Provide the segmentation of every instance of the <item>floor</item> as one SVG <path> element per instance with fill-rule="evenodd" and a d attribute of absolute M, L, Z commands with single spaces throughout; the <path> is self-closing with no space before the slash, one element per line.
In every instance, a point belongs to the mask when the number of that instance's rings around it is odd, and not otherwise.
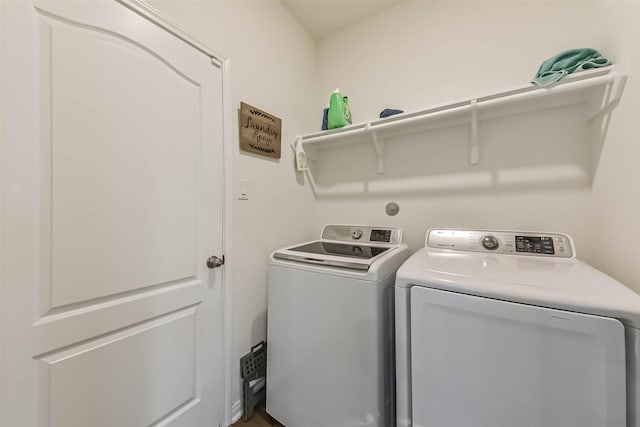
<path fill-rule="evenodd" d="M 247 422 L 242 421 L 242 419 L 234 423 L 232 427 L 285 427 L 279 423 L 268 415 L 263 409 L 257 409 L 253 417 Z"/>

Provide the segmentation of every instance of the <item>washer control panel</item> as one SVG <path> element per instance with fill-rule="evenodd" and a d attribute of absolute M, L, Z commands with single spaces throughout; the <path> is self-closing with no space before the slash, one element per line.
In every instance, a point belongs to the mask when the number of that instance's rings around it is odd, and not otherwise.
<path fill-rule="evenodd" d="M 374 243 L 398 245 L 402 242 L 402 231 L 399 227 L 371 226 L 333 225 L 326 225 L 323 230 L 321 237 L 323 239 L 342 241 L 357 241 L 360 243 Z"/>
<path fill-rule="evenodd" d="M 572 240 L 568 235 L 557 233 L 549 233 L 510 231 L 476 230 L 432 229 L 427 232 L 426 247 L 464 251 L 485 252 L 519 255 L 571 258 L 575 257 L 575 252 Z"/>

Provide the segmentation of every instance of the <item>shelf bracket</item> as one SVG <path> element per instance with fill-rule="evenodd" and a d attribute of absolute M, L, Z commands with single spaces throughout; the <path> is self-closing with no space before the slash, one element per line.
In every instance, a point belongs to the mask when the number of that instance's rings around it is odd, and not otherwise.
<path fill-rule="evenodd" d="M 376 152 L 377 160 L 377 170 L 378 174 L 384 174 L 384 158 L 383 160 L 384 152 L 384 142 L 382 138 L 379 138 L 375 130 L 372 129 L 370 123 L 366 127 L 367 131 L 370 133 L 374 147 Z"/>
<path fill-rule="evenodd" d="M 612 110 L 618 106 L 621 100 L 622 94 L 626 84 L 627 78 L 626 74 L 619 76 L 613 70 L 611 75 L 612 81 L 607 98 L 604 105 L 603 105 L 594 113 L 590 115 L 587 121 L 590 122 L 604 115 L 609 114 Z"/>
<path fill-rule="evenodd" d="M 301 137 L 297 137 L 294 144 L 295 158 L 297 171 L 301 171 L 308 170 L 308 164 L 306 152 L 304 150 Z"/>
<path fill-rule="evenodd" d="M 473 99 L 470 103 L 471 111 L 471 119 L 470 126 L 471 124 L 470 135 L 470 165 L 477 165 L 479 162 L 479 150 L 478 121 L 477 100 Z"/>

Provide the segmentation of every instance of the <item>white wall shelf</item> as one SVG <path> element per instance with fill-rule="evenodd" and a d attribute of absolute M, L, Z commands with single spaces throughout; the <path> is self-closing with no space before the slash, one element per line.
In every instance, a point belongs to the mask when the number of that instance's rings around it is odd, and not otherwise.
<path fill-rule="evenodd" d="M 308 170 L 308 161 L 316 160 L 316 155 L 319 150 L 336 149 L 349 143 L 360 143 L 368 141 L 373 145 L 377 159 L 377 170 L 380 174 L 384 173 L 384 144 L 388 138 L 401 135 L 425 132 L 444 127 L 469 124 L 470 128 L 469 137 L 469 163 L 474 165 L 480 162 L 480 141 L 479 122 L 512 114 L 530 112 L 576 104 L 588 104 L 586 119 L 590 121 L 603 114 L 608 114 L 620 101 L 627 77 L 617 65 L 577 73 L 571 75 L 550 88 L 539 87 L 532 84 L 528 84 L 492 94 L 434 106 L 413 112 L 400 114 L 386 118 L 348 126 L 343 128 L 298 136 L 293 146 L 296 153 L 296 162 L 298 170 Z"/>

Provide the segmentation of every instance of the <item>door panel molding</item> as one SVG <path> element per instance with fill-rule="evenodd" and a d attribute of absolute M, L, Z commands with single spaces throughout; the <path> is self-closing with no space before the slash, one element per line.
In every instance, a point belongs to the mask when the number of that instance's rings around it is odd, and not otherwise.
<path fill-rule="evenodd" d="M 51 304 L 55 307 L 151 286 L 184 277 L 195 276 L 198 269 L 193 261 L 199 248 L 198 193 L 203 182 L 202 171 L 201 117 L 205 115 L 201 88 L 139 49 L 122 48 L 119 39 L 106 41 L 81 31 L 68 31 L 65 27 L 53 30 L 52 83 L 53 103 L 49 111 L 56 124 L 52 137 L 52 260 Z M 127 64 L 126 71 L 116 77 L 102 72 L 112 64 Z M 113 112 L 107 119 L 93 113 L 106 108 Z M 111 207 L 130 206 L 126 214 Z M 175 66 L 188 69 L 190 64 L 180 62 Z"/>
<path fill-rule="evenodd" d="M 198 370 L 196 365 L 198 317 L 196 307 L 190 307 L 123 330 L 35 358 L 46 369 L 40 369 L 40 388 L 48 391 L 43 397 L 41 411 L 49 411 L 50 426 L 132 426 L 148 425 L 169 416 L 186 404 L 199 400 L 197 384 Z"/>
<path fill-rule="evenodd" d="M 161 289 L 152 295 L 139 295 L 119 301 L 110 301 L 101 305 L 93 306 L 39 319 L 34 324 L 35 343 L 33 348 L 34 354 L 43 354 L 79 342 L 116 331 L 126 327 L 148 321 L 166 313 L 172 312 L 199 304 L 202 300 L 207 291 L 205 283 L 195 281 L 190 283 L 183 284 L 181 291 Z"/>
<path fill-rule="evenodd" d="M 169 59 L 156 50 L 153 50 L 120 33 L 103 28 L 83 23 L 70 20 L 38 7 L 34 9 L 41 15 L 43 23 L 49 26 L 51 33 L 57 24 L 61 27 L 67 26 L 70 30 L 74 30 L 78 32 L 86 32 L 85 36 L 91 36 L 97 38 L 101 38 L 109 42 L 120 42 L 124 45 L 138 49 L 141 53 L 145 53 L 156 59 L 179 76 L 194 86 L 198 87 L 200 86 L 196 80 L 184 73 L 173 65 Z M 52 37 L 50 36 L 45 42 L 51 43 Z"/>
<path fill-rule="evenodd" d="M 34 324 L 35 325 L 52 321 L 72 315 L 80 314 L 84 312 L 106 308 L 113 305 L 154 295 L 160 292 L 177 292 L 188 286 L 194 286 L 202 284 L 203 280 L 193 276 L 176 279 L 167 282 L 136 289 L 125 291 L 110 295 L 90 299 L 78 302 L 50 308 L 40 316 Z"/>

